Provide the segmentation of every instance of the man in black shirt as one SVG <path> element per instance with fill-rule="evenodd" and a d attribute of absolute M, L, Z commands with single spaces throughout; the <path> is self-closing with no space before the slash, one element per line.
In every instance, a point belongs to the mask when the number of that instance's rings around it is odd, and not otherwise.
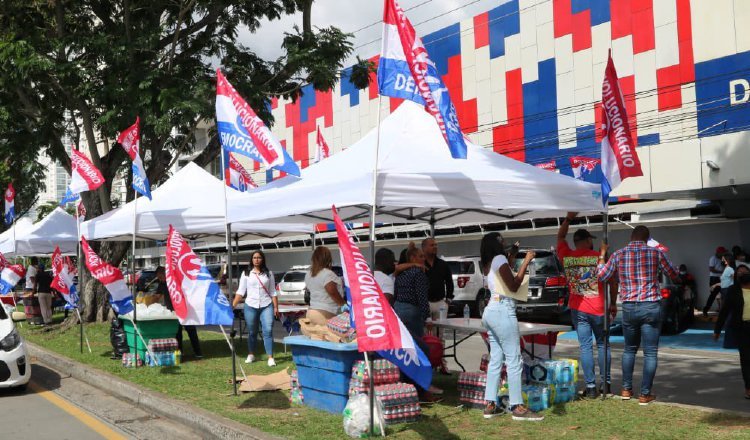
<path fill-rule="evenodd" d="M 52 308 L 53 296 L 51 290 L 51 284 L 53 280 L 51 274 L 47 273 L 44 266 L 40 264 L 36 277 L 37 289 L 36 293 L 38 298 L 43 322 L 43 325 L 48 325 L 52 323 Z"/>
<path fill-rule="evenodd" d="M 438 246 L 436 240 L 429 236 L 422 241 L 422 249 L 425 256 L 425 264 L 429 281 L 429 291 L 428 296 L 432 320 L 439 320 L 439 310 L 444 304 L 446 308 L 453 297 L 454 287 L 451 270 L 447 263 L 443 260 L 437 257 L 438 251 Z"/>
<path fill-rule="evenodd" d="M 189 337 L 195 358 L 199 360 L 203 358 L 201 347 L 196 328 L 194 325 L 189 325 L 183 326 L 178 324 L 178 330 L 176 336 L 180 352 L 182 352 L 183 328 L 187 333 Z M 164 302 L 164 306 L 169 310 L 174 311 L 170 295 L 167 286 L 165 268 L 162 266 L 158 266 L 155 273 L 158 284 L 157 285 L 156 294 L 162 296 Z"/>

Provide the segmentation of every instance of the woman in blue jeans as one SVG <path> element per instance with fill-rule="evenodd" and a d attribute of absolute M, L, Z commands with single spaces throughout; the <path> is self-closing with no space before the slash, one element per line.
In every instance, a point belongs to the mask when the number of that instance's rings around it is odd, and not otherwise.
<path fill-rule="evenodd" d="M 503 361 L 506 365 L 508 378 L 509 402 L 513 420 L 530 421 L 541 421 L 544 417 L 530 410 L 523 405 L 521 376 L 523 368 L 515 300 L 502 294 L 504 292 L 516 292 L 520 287 L 529 264 L 535 255 L 533 251 L 528 251 L 518 273 L 514 275 L 511 270 L 505 248 L 505 244 L 501 234 L 495 232 L 484 235 L 480 247 L 480 254 L 482 270 L 487 277 L 488 285 L 492 295 L 489 303 L 485 309 L 482 318 L 483 324 L 488 330 L 488 338 L 490 346 L 490 361 L 488 366 L 485 399 L 487 403 L 484 412 L 484 418 L 491 418 L 504 412 L 496 405 Z"/>
<path fill-rule="evenodd" d="M 279 316 L 278 302 L 273 273 L 267 268 L 265 255 L 262 251 L 258 250 L 252 253 L 250 268 L 242 273 L 239 284 L 233 303 L 233 308 L 239 303 L 244 301 L 244 314 L 248 332 L 248 355 L 244 363 L 252 363 L 255 359 L 254 351 L 256 346 L 259 323 L 262 330 L 263 342 L 268 359 L 268 366 L 276 366 L 273 356 L 273 320 Z"/>

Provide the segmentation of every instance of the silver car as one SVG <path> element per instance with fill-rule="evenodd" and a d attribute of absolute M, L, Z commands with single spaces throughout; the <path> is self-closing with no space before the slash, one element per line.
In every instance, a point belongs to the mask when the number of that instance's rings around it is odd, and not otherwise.
<path fill-rule="evenodd" d="M 298 304 L 305 304 L 305 277 L 309 270 L 309 266 L 294 266 L 284 274 L 278 288 L 278 299 L 279 303 Z"/>

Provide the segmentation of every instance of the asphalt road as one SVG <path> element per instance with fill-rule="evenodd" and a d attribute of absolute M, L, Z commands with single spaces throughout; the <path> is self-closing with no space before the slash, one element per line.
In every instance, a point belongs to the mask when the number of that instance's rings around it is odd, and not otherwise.
<path fill-rule="evenodd" d="M 200 438 L 197 434 L 168 420 L 155 416 L 83 383 L 39 364 L 33 364 L 32 369 L 32 379 L 26 391 L 0 390 L 0 398 L 2 402 L 0 413 L 1 438 L 10 439 L 29 439 L 52 438 L 59 440 L 120 439 L 177 439 Z"/>

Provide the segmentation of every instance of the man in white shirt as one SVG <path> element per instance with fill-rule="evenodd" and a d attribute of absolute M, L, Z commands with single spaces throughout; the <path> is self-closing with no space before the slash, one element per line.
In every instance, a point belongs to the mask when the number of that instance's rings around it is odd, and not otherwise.
<path fill-rule="evenodd" d="M 720 291 L 720 288 L 714 288 L 712 287 L 720 282 L 720 277 L 724 270 L 724 266 L 722 262 L 722 256 L 728 251 L 722 246 L 718 246 L 714 255 L 712 255 L 709 260 L 709 284 L 710 294 L 705 306 L 703 309 L 703 315 L 706 317 L 717 295 Z"/>
<path fill-rule="evenodd" d="M 37 284 L 36 277 L 38 270 L 38 266 L 39 262 L 37 257 L 31 257 L 30 264 L 27 269 L 26 273 L 24 295 L 28 296 L 32 294 L 36 291 Z"/>

